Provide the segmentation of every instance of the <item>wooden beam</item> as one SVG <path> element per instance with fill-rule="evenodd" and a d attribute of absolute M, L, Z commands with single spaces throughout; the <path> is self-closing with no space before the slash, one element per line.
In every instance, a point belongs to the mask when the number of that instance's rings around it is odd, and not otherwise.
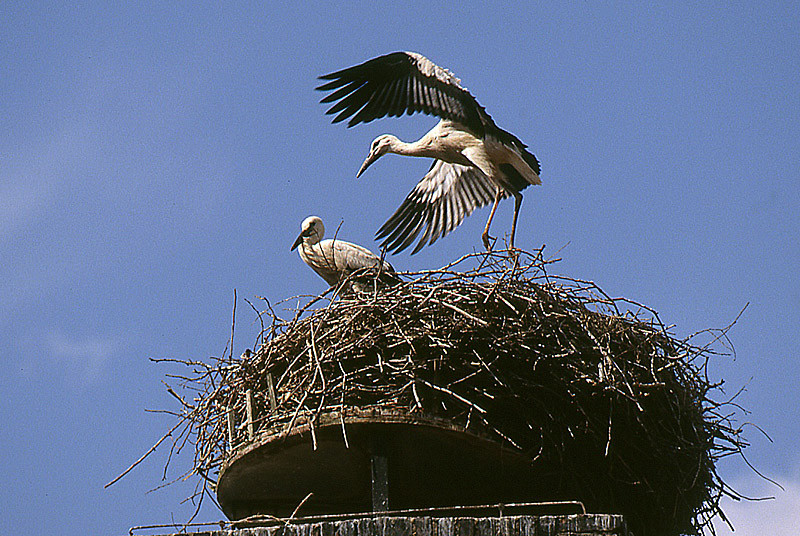
<path fill-rule="evenodd" d="M 253 401 L 252 389 L 247 389 L 246 394 L 246 402 L 247 420 L 247 424 L 248 436 L 250 440 L 254 439 L 255 435 L 254 424 Z"/>
<path fill-rule="evenodd" d="M 275 412 L 277 408 L 277 404 L 272 374 L 268 372 L 266 376 L 267 381 L 268 393 L 269 400 L 271 413 Z"/>

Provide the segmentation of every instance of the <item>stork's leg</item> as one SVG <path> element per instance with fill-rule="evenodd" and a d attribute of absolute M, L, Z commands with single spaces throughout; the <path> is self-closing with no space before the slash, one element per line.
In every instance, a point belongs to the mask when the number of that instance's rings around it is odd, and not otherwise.
<path fill-rule="evenodd" d="M 522 202 L 523 196 L 520 192 L 514 191 L 513 194 L 515 198 L 515 205 L 512 224 L 510 243 L 510 249 L 514 251 L 514 242 L 517 220 L 520 207 Z"/>
<path fill-rule="evenodd" d="M 502 190 L 498 187 L 496 191 L 495 200 L 492 208 L 484 231 L 482 235 L 483 244 L 488 251 L 491 251 L 491 246 L 488 238 L 494 238 L 489 236 L 489 229 L 497 208 L 502 195 Z"/>

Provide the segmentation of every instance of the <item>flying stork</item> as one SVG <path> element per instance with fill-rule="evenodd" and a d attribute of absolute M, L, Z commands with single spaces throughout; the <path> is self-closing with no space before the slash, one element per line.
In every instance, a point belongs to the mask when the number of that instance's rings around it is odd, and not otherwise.
<path fill-rule="evenodd" d="M 336 114 L 332 122 L 337 123 L 349 118 L 348 127 L 386 117 L 421 112 L 442 118 L 437 125 L 416 142 L 407 143 L 390 134 L 379 136 L 372 143 L 369 154 L 357 174 L 357 178 L 374 162 L 386 153 L 433 158 L 433 165 L 396 211 L 377 232 L 377 237 L 389 251 L 399 252 L 405 249 L 422 233 L 412 255 L 450 232 L 476 209 L 494 201 L 482 238 L 485 247 L 490 250 L 489 229 L 500 200 L 513 194 L 515 200 L 510 245 L 512 250 L 523 190 L 530 185 L 541 185 L 539 161 L 516 136 L 498 127 L 486 111 L 451 72 L 438 66 L 420 54 L 411 52 L 396 52 L 369 60 L 361 64 L 318 77 L 327 81 L 316 89 L 331 92 L 322 99 L 321 103 L 334 103 L 325 113 Z"/>
<path fill-rule="evenodd" d="M 323 221 L 318 216 L 309 216 L 301 223 L 301 232 L 292 246 L 291 251 L 299 247 L 298 251 L 302 260 L 327 282 L 330 286 L 336 286 L 345 281 L 355 272 L 362 271 L 367 275 L 370 270 L 381 269 L 377 273 L 378 280 L 383 284 L 395 284 L 400 281 L 396 275 L 392 266 L 362 246 L 337 239 L 322 240 L 325 231 Z M 353 288 L 362 291 L 368 290 L 369 286 L 359 279 L 355 278 L 350 282 Z"/>

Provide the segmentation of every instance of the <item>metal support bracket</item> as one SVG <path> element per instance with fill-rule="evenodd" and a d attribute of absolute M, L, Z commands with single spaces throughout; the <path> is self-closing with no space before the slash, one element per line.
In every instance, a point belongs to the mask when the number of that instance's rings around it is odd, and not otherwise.
<path fill-rule="evenodd" d="M 372 503 L 373 512 L 384 512 L 389 511 L 388 470 L 388 459 L 386 455 L 383 442 L 383 438 L 377 437 L 372 439 L 370 451 L 371 475 Z"/>

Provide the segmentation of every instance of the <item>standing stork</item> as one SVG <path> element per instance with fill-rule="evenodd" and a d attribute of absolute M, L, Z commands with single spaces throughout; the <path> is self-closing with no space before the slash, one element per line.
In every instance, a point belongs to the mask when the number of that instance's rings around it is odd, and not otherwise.
<path fill-rule="evenodd" d="M 317 90 L 332 91 L 320 101 L 333 104 L 325 113 L 336 114 L 333 124 L 349 118 L 348 127 L 385 117 L 421 112 L 442 118 L 437 125 L 416 142 L 406 143 L 391 135 L 381 135 L 373 141 L 368 156 L 357 173 L 357 178 L 374 162 L 386 153 L 434 158 L 431 168 L 396 211 L 377 232 L 377 239 L 385 238 L 382 245 L 390 251 L 400 252 L 422 235 L 412 253 L 417 253 L 427 242 L 431 244 L 451 231 L 476 209 L 494 201 L 482 238 L 485 247 L 490 250 L 489 229 L 500 200 L 513 194 L 515 202 L 510 242 L 513 250 L 517 219 L 523 196 L 521 191 L 530 185 L 541 185 L 539 161 L 516 136 L 498 127 L 485 110 L 452 73 L 419 54 L 411 52 L 396 52 L 369 60 L 364 63 L 319 77 L 329 81 L 319 86 Z"/>
<path fill-rule="evenodd" d="M 364 281 L 372 270 L 373 275 L 370 279 L 374 282 L 375 278 L 383 285 L 392 285 L 400 282 L 392 266 L 362 246 L 337 239 L 322 240 L 325 231 L 323 221 L 318 216 L 309 216 L 301 223 L 301 232 L 292 246 L 291 251 L 299 247 L 300 258 L 331 286 L 337 286 L 346 282 L 355 289 L 363 292 L 370 289 L 370 280 Z M 354 272 L 364 272 L 364 278 L 350 278 Z"/>

